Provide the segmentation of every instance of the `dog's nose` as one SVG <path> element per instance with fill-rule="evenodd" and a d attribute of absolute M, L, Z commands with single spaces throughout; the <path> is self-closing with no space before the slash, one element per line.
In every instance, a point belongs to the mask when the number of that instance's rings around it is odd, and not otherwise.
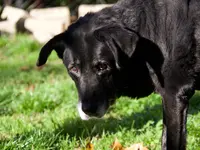
<path fill-rule="evenodd" d="M 97 116 L 97 106 L 92 104 L 86 103 L 84 104 L 82 104 L 82 111 L 86 114 L 90 116 Z"/>

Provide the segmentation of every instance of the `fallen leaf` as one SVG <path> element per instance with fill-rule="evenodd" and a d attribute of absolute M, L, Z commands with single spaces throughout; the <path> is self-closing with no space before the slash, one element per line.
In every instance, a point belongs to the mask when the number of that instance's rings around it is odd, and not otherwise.
<path fill-rule="evenodd" d="M 145 147 L 143 147 L 143 144 L 139 143 L 137 144 L 133 144 L 133 145 L 129 147 L 124 149 L 125 150 L 149 150 Z"/>
<path fill-rule="evenodd" d="M 124 148 L 120 142 L 116 139 L 115 140 L 111 146 L 112 150 L 148 150 L 148 148 L 144 147 L 142 143 L 140 143 L 134 144 L 127 148 Z"/>
<path fill-rule="evenodd" d="M 90 142 L 88 142 L 86 146 L 86 150 L 94 150 L 94 147 L 92 143 Z"/>
<path fill-rule="evenodd" d="M 22 71 L 29 71 L 30 69 L 30 67 L 26 66 L 24 66 L 19 69 Z"/>
<path fill-rule="evenodd" d="M 27 86 L 25 90 L 28 91 L 29 91 L 33 92 L 35 88 L 35 85 L 32 84 L 28 86 L 28 88 Z"/>
<path fill-rule="evenodd" d="M 43 69 L 45 65 L 40 66 L 36 67 L 37 70 L 39 71 Z"/>
<path fill-rule="evenodd" d="M 121 145 L 117 139 L 115 139 L 115 140 L 111 146 L 112 150 L 124 150 L 123 146 Z"/>

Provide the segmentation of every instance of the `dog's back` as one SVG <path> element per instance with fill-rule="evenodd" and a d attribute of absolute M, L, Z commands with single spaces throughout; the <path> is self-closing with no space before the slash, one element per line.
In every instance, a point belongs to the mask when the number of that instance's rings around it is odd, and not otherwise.
<path fill-rule="evenodd" d="M 126 9 L 121 15 L 121 19 L 123 23 L 127 25 L 134 30 L 138 31 L 142 37 L 149 39 L 158 45 L 165 59 L 166 64 L 169 65 L 168 61 L 179 61 L 184 58 L 184 64 L 186 59 L 189 61 L 188 66 L 184 66 L 193 74 L 199 74 L 200 70 L 200 8 L 200 1 L 198 0 L 152 0 L 122 0 L 113 6 L 114 9 Z"/>

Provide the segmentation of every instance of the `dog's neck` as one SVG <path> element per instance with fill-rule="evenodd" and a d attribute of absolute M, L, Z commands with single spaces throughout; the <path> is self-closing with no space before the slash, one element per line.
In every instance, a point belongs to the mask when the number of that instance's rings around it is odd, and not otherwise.
<path fill-rule="evenodd" d="M 164 81 L 161 71 L 162 73 L 162 66 L 164 62 L 164 57 L 160 49 L 156 44 L 149 40 L 144 38 L 140 38 L 142 39 L 138 42 L 138 45 L 136 49 L 136 53 L 138 51 L 140 58 L 142 57 L 145 64 L 148 69 L 149 73 L 156 90 L 158 89 L 162 89 L 162 88 L 164 85 Z"/>

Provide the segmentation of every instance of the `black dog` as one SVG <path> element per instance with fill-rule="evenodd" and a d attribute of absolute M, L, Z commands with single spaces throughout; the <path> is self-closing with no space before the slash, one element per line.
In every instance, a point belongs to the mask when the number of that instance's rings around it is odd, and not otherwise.
<path fill-rule="evenodd" d="M 75 82 L 79 95 L 79 112 L 82 119 L 88 119 L 92 116 L 98 117 L 102 117 L 108 108 L 114 101 L 118 97 L 122 95 L 133 97 L 143 97 L 148 95 L 155 90 L 163 96 L 163 123 L 162 150 L 186 150 L 186 129 L 187 113 L 189 100 L 196 90 L 200 89 L 200 0 L 123 0 L 110 7 L 96 13 L 90 13 L 80 19 L 69 27 L 67 31 L 54 37 L 43 47 L 40 53 L 37 65 L 40 66 L 46 63 L 48 57 L 53 49 L 57 52 L 58 56 L 62 59 L 70 75 Z"/>

